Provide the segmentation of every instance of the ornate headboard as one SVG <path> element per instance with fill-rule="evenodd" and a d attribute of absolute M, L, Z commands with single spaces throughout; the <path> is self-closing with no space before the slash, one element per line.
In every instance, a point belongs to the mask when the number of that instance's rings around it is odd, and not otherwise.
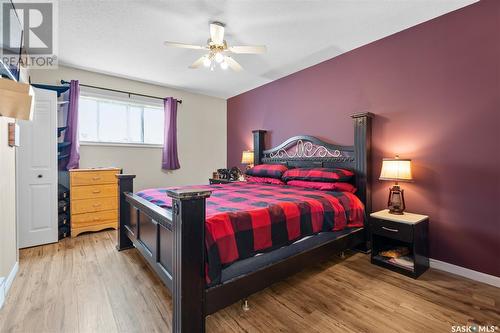
<path fill-rule="evenodd" d="M 290 167 L 338 167 L 351 169 L 356 173 L 355 184 L 357 188 L 357 195 L 365 205 L 367 214 L 371 212 L 371 197 L 370 180 L 371 170 L 370 166 L 371 152 L 371 120 L 373 117 L 373 113 L 358 113 L 351 116 L 354 122 L 354 146 L 344 146 L 327 143 L 313 136 L 296 136 L 289 139 L 276 147 L 265 150 L 265 130 L 257 130 L 253 131 L 254 139 L 254 164 L 285 164 Z"/>

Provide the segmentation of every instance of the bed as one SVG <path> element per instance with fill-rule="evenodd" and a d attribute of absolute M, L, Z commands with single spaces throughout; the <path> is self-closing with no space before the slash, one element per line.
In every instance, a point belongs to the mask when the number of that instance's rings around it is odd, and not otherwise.
<path fill-rule="evenodd" d="M 338 167 L 352 170 L 355 175 L 353 182 L 357 190 L 355 194 L 343 192 L 329 192 L 282 185 L 239 183 L 145 190 L 137 193 L 132 192 L 134 175 L 117 175 L 120 195 L 120 220 L 117 249 L 121 251 L 135 246 L 171 292 L 173 299 L 173 332 L 204 332 L 206 316 L 301 270 L 308 265 L 319 262 L 347 249 L 358 248 L 362 250 L 369 248 L 367 232 L 364 226 L 367 214 L 371 211 L 370 182 L 371 113 L 360 113 L 352 116 L 354 125 L 354 146 L 332 145 L 312 136 L 296 136 L 273 148 L 265 150 L 265 130 L 254 130 L 254 164 L 284 164 L 290 167 Z"/>

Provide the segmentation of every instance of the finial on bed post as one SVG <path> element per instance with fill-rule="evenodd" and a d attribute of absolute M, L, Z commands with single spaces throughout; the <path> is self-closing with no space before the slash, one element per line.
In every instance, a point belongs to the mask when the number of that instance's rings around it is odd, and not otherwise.
<path fill-rule="evenodd" d="M 254 150 L 254 165 L 258 165 L 261 164 L 261 161 L 263 153 L 265 147 L 264 142 L 266 130 L 253 130 L 253 140 Z"/>
<path fill-rule="evenodd" d="M 371 132 L 372 119 L 375 115 L 373 113 L 368 112 L 364 113 L 358 113 L 351 115 L 354 121 L 354 136 L 355 158 L 355 170 L 357 175 L 356 182 L 356 186 L 358 190 L 358 195 L 364 203 L 365 205 L 366 214 L 371 213 Z"/>

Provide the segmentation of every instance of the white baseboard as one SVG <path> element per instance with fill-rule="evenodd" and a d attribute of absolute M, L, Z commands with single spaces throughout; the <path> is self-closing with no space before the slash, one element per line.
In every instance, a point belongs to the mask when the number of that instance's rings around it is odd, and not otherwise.
<path fill-rule="evenodd" d="M 19 263 L 17 261 L 6 278 L 0 278 L 0 309 L 2 308 L 9 290 L 18 271 L 19 267 Z"/>
<path fill-rule="evenodd" d="M 457 275 L 473 280 L 491 285 L 500 288 L 500 277 L 498 277 L 480 272 L 476 271 L 452 264 L 434 259 L 430 258 L 430 267 L 439 270 L 443 271 Z"/>

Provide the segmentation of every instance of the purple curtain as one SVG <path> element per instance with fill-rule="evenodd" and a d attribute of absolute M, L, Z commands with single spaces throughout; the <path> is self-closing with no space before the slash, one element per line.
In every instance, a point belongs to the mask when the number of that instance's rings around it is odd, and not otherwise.
<path fill-rule="evenodd" d="M 167 97 L 169 98 L 164 99 L 164 109 L 165 113 L 164 122 L 164 141 L 162 161 L 162 169 L 167 170 L 175 170 L 180 168 L 178 157 L 177 144 L 177 100 L 171 97 Z"/>
<path fill-rule="evenodd" d="M 69 153 L 69 158 L 66 167 L 67 170 L 74 169 L 79 167 L 79 161 L 80 157 L 79 150 L 78 125 L 78 110 L 80 91 L 79 80 L 71 80 L 70 84 L 69 95 L 69 104 L 67 120 L 67 128 L 65 134 L 64 141 L 71 142 Z"/>

